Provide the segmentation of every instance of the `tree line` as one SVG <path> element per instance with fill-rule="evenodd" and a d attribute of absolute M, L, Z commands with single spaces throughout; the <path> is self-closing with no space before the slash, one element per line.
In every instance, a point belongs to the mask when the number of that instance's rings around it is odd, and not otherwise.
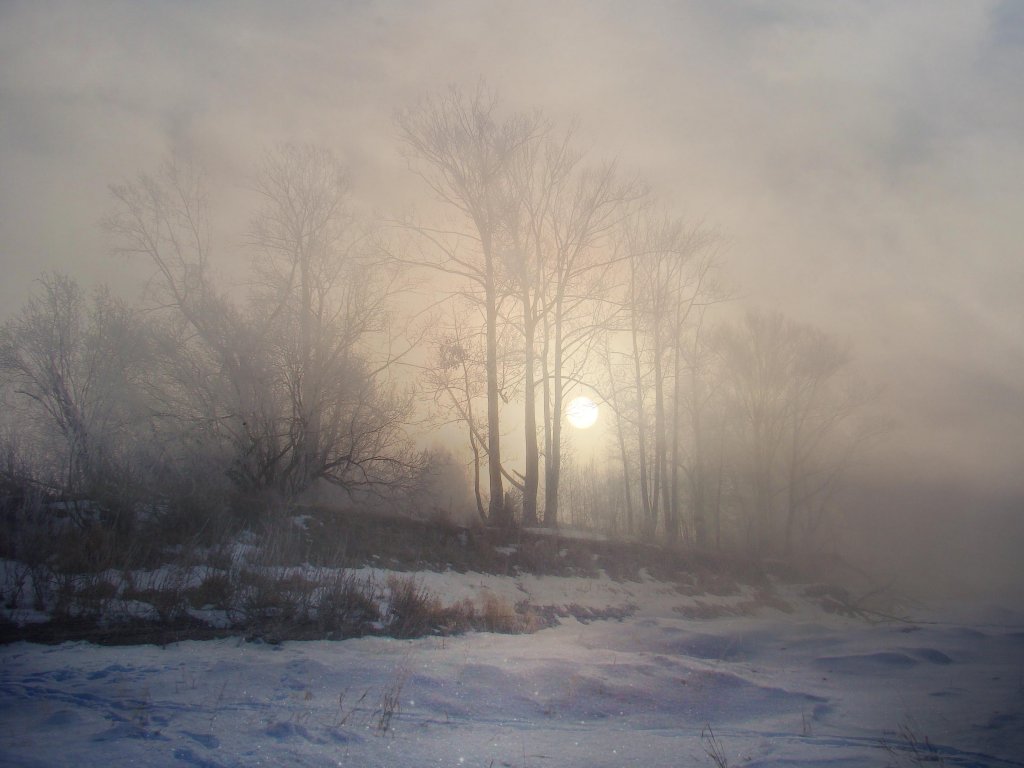
<path fill-rule="evenodd" d="M 660 204 L 640 179 L 580 150 L 573 130 L 561 129 L 540 112 L 507 112 L 491 89 L 449 89 L 395 115 L 395 131 L 410 173 L 433 198 L 431 213 L 389 218 L 358 213 L 343 163 L 327 148 L 287 144 L 267 154 L 249 180 L 259 201 L 242 239 L 252 265 L 241 290 L 218 282 L 203 172 L 181 159 L 167 161 L 157 173 L 112 186 L 112 209 L 104 224 L 118 254 L 147 263 L 153 275 L 139 301 L 126 302 L 102 288 L 88 296 L 71 277 L 47 273 L 33 296 L 0 328 L 0 370 L 4 397 L 3 481 L 8 499 L 35 493 L 67 501 L 82 523 L 96 510 L 127 525 L 145 508 L 195 527 L 226 510 L 241 520 L 283 509 L 325 484 L 340 489 L 353 501 L 421 505 L 441 474 L 451 498 L 465 494 L 482 522 L 500 526 L 577 524 L 645 538 L 708 547 L 739 546 L 762 555 L 821 547 L 834 532 L 844 473 L 869 435 L 865 391 L 851 386 L 848 347 L 820 331 L 775 313 L 739 312 L 723 283 L 718 237 Z M 608 420 L 608 461 L 584 466 L 573 453 L 563 428 L 566 403 L 578 391 L 596 398 Z M 464 444 L 451 455 L 415 449 L 414 434 L 442 424 L 455 424 Z"/>

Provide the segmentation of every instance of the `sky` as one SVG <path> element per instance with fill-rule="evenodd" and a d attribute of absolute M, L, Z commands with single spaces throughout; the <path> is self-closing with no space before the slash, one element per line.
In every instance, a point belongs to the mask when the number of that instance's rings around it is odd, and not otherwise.
<path fill-rule="evenodd" d="M 880 390 L 879 405 L 896 424 L 874 464 L 881 484 L 924 485 L 1024 508 L 1024 120 L 1024 3 L 965 0 L 821 3 L 816 0 L 647 2 L 477 2 L 473 0 L 397 0 L 393 2 L 22 2 L 3 0 L 0 11 L 0 315 L 14 312 L 44 269 L 64 270 L 87 282 L 129 287 L 146 275 L 143 267 L 114 256 L 98 222 L 113 206 L 106 186 L 154 169 L 170 151 L 192 154 L 210 170 L 213 203 L 227 221 L 244 219 L 246 179 L 264 152 L 283 140 L 328 145 L 351 166 L 353 184 L 367 206 L 390 211 L 416 202 L 415 187 L 399 156 L 392 115 L 450 84 L 490 83 L 512 109 L 541 109 L 562 125 L 577 120 L 580 140 L 595 157 L 615 157 L 622 168 L 639 172 L 674 209 L 720 233 L 727 274 L 744 306 L 779 309 L 850 342 L 863 381 Z M 227 228 L 221 244 L 225 253 L 237 252 L 238 231 Z"/>

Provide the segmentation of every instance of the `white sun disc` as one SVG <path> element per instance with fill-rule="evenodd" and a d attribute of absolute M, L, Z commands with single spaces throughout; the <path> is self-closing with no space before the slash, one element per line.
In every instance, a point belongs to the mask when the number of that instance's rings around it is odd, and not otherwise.
<path fill-rule="evenodd" d="M 599 413 L 598 405 L 590 398 L 586 396 L 579 396 L 572 400 L 568 405 L 566 409 L 566 415 L 567 419 L 572 426 L 579 429 L 585 429 L 594 425 L 597 420 Z"/>

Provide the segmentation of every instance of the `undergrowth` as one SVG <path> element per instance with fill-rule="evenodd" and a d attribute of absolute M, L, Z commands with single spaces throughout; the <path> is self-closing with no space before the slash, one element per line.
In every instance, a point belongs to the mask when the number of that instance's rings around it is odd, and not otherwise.
<path fill-rule="evenodd" d="M 83 638 L 100 642 L 167 642 L 185 638 L 237 634 L 255 641 L 275 643 L 291 639 L 338 639 L 373 634 L 402 638 L 457 634 L 472 630 L 511 633 L 533 632 L 549 623 L 523 603 L 513 606 L 500 597 L 485 593 L 479 606 L 466 599 L 446 605 L 412 574 L 394 574 L 383 581 L 371 571 L 308 565 L 294 566 L 266 565 L 279 559 L 259 549 L 219 562 L 220 568 L 196 563 L 193 557 L 152 570 L 112 569 L 89 573 L 66 573 L 45 562 L 32 567 L 12 561 L 0 561 L 0 583 L 12 585 L 2 594 L 6 621 L 0 623 L 0 640 L 60 641 Z"/>
<path fill-rule="evenodd" d="M 570 616 L 582 621 L 625 618 L 632 606 L 601 610 L 579 606 L 533 606 L 524 601 L 514 604 L 486 591 L 475 601 L 443 602 L 411 574 L 425 570 L 590 577 L 603 573 L 616 580 L 675 579 L 684 594 L 736 595 L 744 584 L 755 586 L 753 599 L 738 606 L 745 610 L 764 605 L 790 610 L 772 590 L 765 572 L 747 562 L 629 542 L 560 535 L 557 531 L 475 528 L 318 508 L 267 513 L 245 528 L 199 527 L 192 536 L 174 529 L 166 511 L 135 527 L 106 524 L 101 517 L 63 517 L 41 501 L 7 514 L 9 524 L 0 533 L 0 641 L 89 639 L 99 642 L 160 642 L 234 634 L 268 642 L 303 638 L 337 639 L 378 633 L 405 639 L 429 634 L 448 635 L 473 630 L 506 633 L 530 633 Z M 694 615 L 723 609 L 695 604 Z M 383 571 L 395 573 L 391 578 L 369 575 Z"/>

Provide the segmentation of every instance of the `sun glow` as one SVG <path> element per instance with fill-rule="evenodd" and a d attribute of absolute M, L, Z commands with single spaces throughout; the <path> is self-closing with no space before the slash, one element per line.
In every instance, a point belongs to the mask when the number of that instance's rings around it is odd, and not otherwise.
<path fill-rule="evenodd" d="M 579 396 L 572 400 L 568 405 L 566 409 L 566 415 L 567 419 L 572 426 L 579 429 L 586 429 L 594 425 L 597 420 L 599 413 L 598 405 L 590 398 L 585 396 Z"/>

